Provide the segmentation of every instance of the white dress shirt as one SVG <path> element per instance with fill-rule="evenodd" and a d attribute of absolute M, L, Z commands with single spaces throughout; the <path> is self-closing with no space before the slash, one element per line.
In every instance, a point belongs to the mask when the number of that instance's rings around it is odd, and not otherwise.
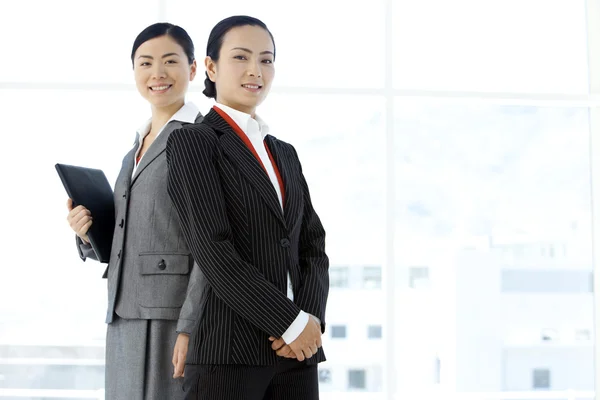
<path fill-rule="evenodd" d="M 280 205 L 283 209 L 282 195 L 278 180 L 274 169 L 265 147 L 264 139 L 269 132 L 269 127 L 260 117 L 256 116 L 253 119 L 250 115 L 221 104 L 217 102 L 216 106 L 227 114 L 241 129 L 249 139 L 262 162 L 277 194 Z M 287 344 L 293 342 L 302 332 L 306 326 L 309 320 L 309 314 L 301 310 L 298 316 L 282 337 Z M 288 286 L 287 295 L 293 302 L 293 291 L 289 272 L 288 274 Z"/>
<path fill-rule="evenodd" d="M 199 111 L 199 109 L 191 102 L 186 102 L 161 128 L 156 135 L 155 140 L 162 132 L 169 122 L 174 120 L 187 123 L 194 123 Z M 144 139 L 150 132 L 152 119 L 151 118 L 141 125 L 137 132 L 139 138 L 138 143 L 138 148 L 135 154 L 134 163 L 134 168 L 132 173 L 132 177 L 135 173 L 138 165 L 137 158 L 142 148 Z M 142 160 L 145 154 L 145 152 L 140 161 Z"/>

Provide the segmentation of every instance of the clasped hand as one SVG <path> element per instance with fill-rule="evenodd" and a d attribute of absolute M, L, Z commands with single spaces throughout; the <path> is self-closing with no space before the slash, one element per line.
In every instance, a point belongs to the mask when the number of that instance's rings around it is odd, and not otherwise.
<path fill-rule="evenodd" d="M 272 348 L 278 356 L 286 358 L 294 358 L 301 362 L 312 357 L 322 345 L 321 338 L 321 328 L 314 318 L 309 318 L 309 321 L 302 332 L 294 341 L 287 345 L 283 339 L 271 337 L 269 339 L 272 343 Z"/>

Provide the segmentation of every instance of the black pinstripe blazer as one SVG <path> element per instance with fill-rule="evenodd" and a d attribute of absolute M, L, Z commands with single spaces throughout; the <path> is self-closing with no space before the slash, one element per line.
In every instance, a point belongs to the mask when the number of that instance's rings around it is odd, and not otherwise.
<path fill-rule="evenodd" d="M 274 365 L 277 358 L 268 336 L 281 337 L 302 310 L 322 320 L 321 330 L 325 331 L 325 310 L 329 287 L 328 258 L 325 252 L 325 231 L 312 205 L 308 189 L 296 151 L 291 145 L 268 135 L 265 139 L 284 182 L 285 196 L 283 212 L 269 177 L 251 152 L 227 122 L 212 109 L 201 123 L 188 125 L 172 133 L 167 143 L 168 178 L 168 192 L 178 212 L 184 235 L 193 256 L 208 280 L 209 287 L 204 314 L 191 335 L 187 364 L 223 364 Z M 294 302 L 287 298 L 287 274 L 289 270 L 294 293 Z M 310 365 L 326 360 L 321 348 L 310 360 Z"/>

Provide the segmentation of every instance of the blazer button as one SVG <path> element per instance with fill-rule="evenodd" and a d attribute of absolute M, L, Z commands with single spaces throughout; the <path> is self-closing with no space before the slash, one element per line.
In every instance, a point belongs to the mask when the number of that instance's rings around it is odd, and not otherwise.
<path fill-rule="evenodd" d="M 158 265 L 158 268 L 161 270 L 165 270 L 166 268 L 166 264 L 164 260 L 161 260 Z"/>
<path fill-rule="evenodd" d="M 282 247 L 286 248 L 290 246 L 290 241 L 286 238 L 282 239 L 281 239 L 280 243 Z"/>
<path fill-rule="evenodd" d="M 118 259 L 122 258 L 121 257 L 122 251 L 120 250 L 117 256 Z"/>
<path fill-rule="evenodd" d="M 126 198 L 127 196 L 127 192 L 124 192 L 123 196 L 121 197 Z"/>
<path fill-rule="evenodd" d="M 124 224 L 124 219 L 121 219 L 119 226 L 121 228 L 123 228 Z"/>

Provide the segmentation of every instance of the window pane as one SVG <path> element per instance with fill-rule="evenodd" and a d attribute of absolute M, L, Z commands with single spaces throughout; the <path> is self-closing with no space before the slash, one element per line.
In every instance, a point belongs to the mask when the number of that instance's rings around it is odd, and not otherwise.
<path fill-rule="evenodd" d="M 351 389 L 366 389 L 366 370 L 348 370 L 348 387 Z"/>
<path fill-rule="evenodd" d="M 167 7 L 167 20 L 175 21 L 186 29 L 196 42 L 197 56 L 201 61 L 205 55 L 207 39 L 213 26 L 224 18 L 234 15 L 249 15 L 261 19 L 273 33 L 277 52 L 275 86 L 314 87 L 337 87 L 370 88 L 383 86 L 385 57 L 384 52 L 384 0 L 372 0 L 366 8 L 363 3 L 338 0 L 321 1 L 317 0 L 308 0 L 284 10 L 280 2 L 273 0 L 250 2 L 243 0 L 231 0 L 212 4 L 208 8 L 204 2 L 192 2 L 185 0 L 169 0 Z M 203 87 L 204 72 L 195 84 Z M 357 30 L 357 20 L 360 24 Z"/>
<path fill-rule="evenodd" d="M 394 87 L 398 88 L 440 90 L 510 92 L 588 93 L 585 0 L 491 0 L 487 1 L 475 0 L 424 0 L 420 1 L 394 1 L 393 50 Z"/>
<path fill-rule="evenodd" d="M 104 387 L 104 360 L 99 360 L 99 365 L 40 365 L 33 361 L 31 365 L 12 365 L 0 364 L 0 374 L 3 378 L 1 387 L 11 389 L 35 388 L 52 389 L 97 390 Z"/>
<path fill-rule="evenodd" d="M 593 332 L 593 296 L 589 284 L 592 274 L 588 110 L 577 108 L 553 108 L 423 101 L 406 101 L 398 98 L 395 118 L 396 184 L 396 241 L 395 245 L 399 294 L 397 300 L 397 361 L 399 372 L 398 388 L 424 390 L 438 388 L 463 392 L 532 391 L 532 370 L 542 367 L 551 371 L 552 390 L 594 390 L 593 342 L 583 332 Z M 428 292 L 409 289 L 415 265 L 427 267 L 430 286 Z M 432 362 L 437 356 L 443 367 L 438 376 Z M 542 251 L 554 247 L 554 256 Z"/>
<path fill-rule="evenodd" d="M 533 372 L 533 389 L 547 389 L 547 390 L 551 389 L 551 377 L 550 370 L 546 369 L 534 369 Z"/>
<path fill-rule="evenodd" d="M 382 265 L 385 243 L 381 239 L 385 232 L 384 186 L 385 182 L 385 160 L 379 155 L 384 153 L 385 143 L 383 120 L 383 99 L 379 97 L 363 96 L 336 96 L 282 95 L 272 94 L 258 112 L 269 124 L 273 135 L 292 144 L 297 151 L 308 183 L 314 205 L 327 231 L 327 251 L 330 259 L 339 265 Z M 345 117 L 349 110 L 361 110 L 350 118 Z"/>
<path fill-rule="evenodd" d="M 429 267 L 409 267 L 409 286 L 414 289 L 425 288 L 429 287 Z"/>
<path fill-rule="evenodd" d="M 331 383 L 331 371 L 328 369 L 319 368 L 319 384 L 322 385 L 326 385 Z"/>
<path fill-rule="evenodd" d="M 0 13 L 0 35 L 7 40 L 2 41 L 3 60 L 2 65 L 3 76 L 0 81 L 17 82 L 80 82 L 101 83 L 108 82 L 133 83 L 130 55 L 134 40 L 141 30 L 155 22 L 158 14 L 157 3 L 140 0 L 125 1 L 111 0 L 102 1 L 60 0 L 53 1 L 37 0 L 20 0 L 11 2 Z"/>
<path fill-rule="evenodd" d="M 502 271 L 502 292 L 545 293 L 589 293 L 593 292 L 593 277 L 591 272 L 587 269 L 579 270 L 559 269 L 547 271 L 549 270 L 507 269 Z"/>
<path fill-rule="evenodd" d="M 331 326 L 331 337 L 334 338 L 345 338 L 346 336 L 346 326 Z"/>
<path fill-rule="evenodd" d="M 330 288 L 349 288 L 349 267 L 344 267 L 330 266 L 329 272 L 330 280 Z"/>
<path fill-rule="evenodd" d="M 368 329 L 368 338 L 371 339 L 378 339 L 382 338 L 382 326 L 380 325 L 376 325 L 378 326 L 369 326 Z"/>
<path fill-rule="evenodd" d="M 363 287 L 366 289 L 380 289 L 382 281 L 382 271 L 381 267 L 364 267 L 363 274 L 364 274 L 363 279 Z"/>
<path fill-rule="evenodd" d="M 14 266 L 5 270 L 0 284 L 0 359 L 2 380 L 0 386 L 15 389 L 101 389 L 104 384 L 104 355 L 106 300 L 106 280 L 100 279 L 105 267 L 93 261 L 81 262 L 76 251 L 74 236 L 66 221 L 66 193 L 54 168 L 56 162 L 94 167 L 104 170 L 111 184 L 115 181 L 123 157 L 133 144 L 136 128 L 151 114 L 147 103 L 135 92 L 110 92 L 1 90 L 0 107 L 10 117 L 3 122 L 6 135 L 7 147 L 14 151 L 6 151 L 0 159 L 0 168 L 3 185 L 13 194 L 0 197 L 2 216 L 2 243 L 4 264 Z"/>

